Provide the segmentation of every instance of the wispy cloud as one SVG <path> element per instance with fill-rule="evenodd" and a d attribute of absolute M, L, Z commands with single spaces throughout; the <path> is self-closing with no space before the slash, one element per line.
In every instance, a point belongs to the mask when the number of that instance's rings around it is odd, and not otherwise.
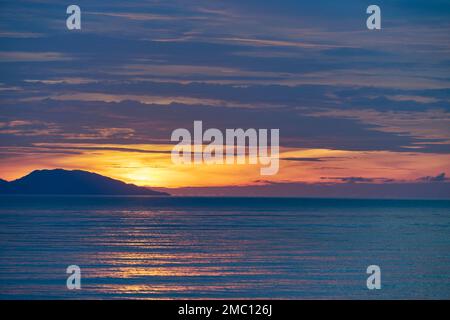
<path fill-rule="evenodd" d="M 450 179 L 445 176 L 447 175 L 443 172 L 435 176 L 429 176 L 421 177 L 418 179 L 419 181 L 430 182 L 439 182 L 450 181 Z"/>
<path fill-rule="evenodd" d="M 56 52 L 31 52 L 9 51 L 2 51 L 0 54 L 0 62 L 39 62 L 60 61 L 64 61 L 73 60 L 74 58 L 62 53 Z"/>
<path fill-rule="evenodd" d="M 129 12 L 125 13 L 105 12 L 87 12 L 84 14 L 91 15 L 96 15 L 112 17 L 121 18 L 132 20 L 141 21 L 162 21 L 178 19 L 176 17 L 168 15 L 153 14 L 147 13 L 135 13 Z"/>

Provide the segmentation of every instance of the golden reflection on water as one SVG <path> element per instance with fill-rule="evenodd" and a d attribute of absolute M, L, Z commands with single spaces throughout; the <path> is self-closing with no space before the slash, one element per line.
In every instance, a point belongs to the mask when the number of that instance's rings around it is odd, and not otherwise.
<path fill-rule="evenodd" d="M 133 295 L 133 299 L 137 298 L 134 294 L 146 295 L 165 294 L 197 292 L 215 291 L 228 290 L 233 290 L 244 289 L 249 286 L 245 284 L 213 285 L 180 285 L 172 284 L 168 285 L 164 284 L 146 285 L 139 284 L 129 285 L 107 284 L 103 285 L 100 285 L 95 288 L 97 290 L 104 293 L 115 294 L 121 294 L 121 298 L 125 294 Z M 145 299 L 149 299 L 146 296 Z"/>
<path fill-rule="evenodd" d="M 92 271 L 89 274 L 90 277 L 111 278 L 122 279 L 140 277 L 188 277 L 205 276 L 252 275 L 265 275 L 274 274 L 274 272 L 268 272 L 255 269 L 256 270 L 246 270 L 236 271 L 228 270 L 223 267 L 212 267 L 208 266 L 202 267 L 194 267 L 185 266 L 181 267 L 161 267 L 157 268 L 153 267 L 139 267 L 141 268 L 131 267 L 108 268 Z"/>
<path fill-rule="evenodd" d="M 153 294 L 156 299 L 160 296 L 166 298 L 169 296 L 176 300 L 175 294 L 187 294 L 195 292 L 197 294 L 212 292 L 243 291 L 256 285 L 262 288 L 267 288 L 271 286 L 284 287 L 288 287 L 295 286 L 300 288 L 324 285 L 339 285 L 338 281 L 332 279 L 322 280 L 300 279 L 288 279 L 274 280 L 267 279 L 263 282 L 259 281 L 244 281 L 238 282 L 236 281 L 227 283 L 215 284 L 208 283 L 202 284 L 182 285 L 174 283 L 162 284 L 103 284 L 95 286 L 95 291 L 107 294 L 120 294 L 120 298 L 125 298 L 128 293 L 132 299 L 137 299 L 140 295 L 144 299 L 149 299 Z M 260 294 L 264 297 L 264 289 Z"/>
<path fill-rule="evenodd" d="M 167 293 L 206 292 L 221 290 L 237 290 L 246 288 L 250 285 L 238 280 L 233 283 L 223 283 L 224 277 L 230 276 L 238 278 L 266 277 L 279 273 L 272 270 L 265 269 L 254 264 L 245 265 L 249 254 L 236 248 L 247 246 L 245 241 L 234 241 L 230 243 L 217 243 L 219 250 L 213 252 L 205 250 L 205 245 L 195 230 L 172 230 L 168 233 L 161 234 L 158 223 L 160 213 L 143 214 L 135 212 L 124 215 L 125 225 L 113 232 L 107 228 L 98 230 L 97 238 L 90 240 L 97 245 L 100 243 L 107 246 L 108 250 L 95 253 L 85 257 L 85 261 L 91 261 L 92 265 L 84 270 L 84 276 L 95 281 L 107 279 L 107 283 L 99 283 L 90 289 L 97 292 L 114 295 L 132 294 L 147 295 Z M 250 261 L 258 261 L 261 257 L 253 256 Z M 144 227 L 139 223 L 144 222 Z"/>
<path fill-rule="evenodd" d="M 239 267 L 234 264 L 244 259 L 244 255 L 240 253 L 213 254 L 209 253 L 151 253 L 129 252 L 112 252 L 106 253 L 98 254 L 95 260 L 98 264 L 106 267 L 97 267 L 86 270 L 91 278 L 109 278 L 122 279 L 144 277 L 188 277 L 209 276 L 246 275 L 265 275 L 274 274 L 274 272 L 269 272 L 260 268 L 250 268 L 242 266 Z"/>

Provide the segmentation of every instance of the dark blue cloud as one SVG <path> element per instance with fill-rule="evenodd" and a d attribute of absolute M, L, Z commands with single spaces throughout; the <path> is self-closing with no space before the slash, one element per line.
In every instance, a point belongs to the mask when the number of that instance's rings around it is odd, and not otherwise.
<path fill-rule="evenodd" d="M 365 29 L 365 8 L 371 3 L 367 1 L 273 1 L 167 1 L 154 3 L 133 1 L 81 1 L 77 3 L 82 9 L 82 31 L 70 32 L 65 27 L 65 5 L 59 1 L 3 1 L 0 5 L 0 65 L 1 123 L 17 120 L 29 121 L 28 126 L 19 129 L 40 132 L 47 127 L 49 134 L 45 136 L 7 133 L 2 135 L 1 144 L 28 145 L 34 142 L 80 141 L 69 137 L 94 134 L 101 128 L 128 128 L 134 130 L 133 136 L 102 137 L 97 143 L 148 143 L 168 138 L 173 128 L 190 126 L 193 120 L 203 119 L 210 127 L 249 127 L 280 128 L 284 146 L 316 147 L 357 150 L 384 150 L 405 151 L 419 142 L 424 143 L 418 152 L 448 152 L 449 130 L 441 132 L 440 138 L 412 135 L 406 127 L 404 132 L 387 132 L 380 126 L 364 119 L 351 119 L 348 115 L 355 111 L 375 110 L 380 113 L 403 112 L 420 120 L 421 114 L 431 110 L 440 110 L 445 114 L 449 113 L 450 89 L 448 50 L 448 17 L 450 10 L 448 1 L 379 1 L 383 15 L 383 30 L 376 34 Z M 104 103 L 96 101 L 55 101 L 59 95 L 90 93 L 217 99 L 220 103 L 201 107 L 197 104 L 147 105 L 132 100 L 119 103 Z M 318 116 L 319 111 L 346 111 L 346 116 L 338 113 Z M 57 83 L 65 78 L 73 81 Z"/>

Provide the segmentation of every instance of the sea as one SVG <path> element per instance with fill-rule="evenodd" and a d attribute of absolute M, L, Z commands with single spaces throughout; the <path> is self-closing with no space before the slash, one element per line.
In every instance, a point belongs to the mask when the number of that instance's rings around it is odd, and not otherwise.
<path fill-rule="evenodd" d="M 385 200 L 274 198 L 69 196 L 0 196 L 0 299 L 297 299 L 450 299 L 450 200 Z M 378 266 L 379 289 L 368 286 L 368 279 L 373 275 L 368 266 Z M 73 273 L 66 271 L 70 265 L 79 267 L 80 289 L 73 288 Z"/>

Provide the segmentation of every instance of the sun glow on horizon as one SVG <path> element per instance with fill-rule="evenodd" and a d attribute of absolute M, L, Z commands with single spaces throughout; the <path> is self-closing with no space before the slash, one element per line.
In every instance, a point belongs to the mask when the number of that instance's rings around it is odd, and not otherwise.
<path fill-rule="evenodd" d="M 13 180 L 21 177 L 36 169 L 50 169 L 57 168 L 86 170 L 140 186 L 173 188 L 192 187 L 261 185 L 267 183 L 295 182 L 318 183 L 337 183 L 341 177 L 361 177 L 372 179 L 374 183 L 390 180 L 401 181 L 413 181 L 422 176 L 432 176 L 442 172 L 450 172 L 450 156 L 442 154 L 408 152 L 366 151 L 356 151 L 321 149 L 302 149 L 280 148 L 280 170 L 276 176 L 260 176 L 260 165 L 240 164 L 227 165 L 197 164 L 182 165 L 172 163 L 170 152 L 173 146 L 168 144 L 148 145 L 129 145 L 63 144 L 37 144 L 26 152 L 25 156 L 20 159 L 6 158 L 0 160 L 2 179 Z"/>

